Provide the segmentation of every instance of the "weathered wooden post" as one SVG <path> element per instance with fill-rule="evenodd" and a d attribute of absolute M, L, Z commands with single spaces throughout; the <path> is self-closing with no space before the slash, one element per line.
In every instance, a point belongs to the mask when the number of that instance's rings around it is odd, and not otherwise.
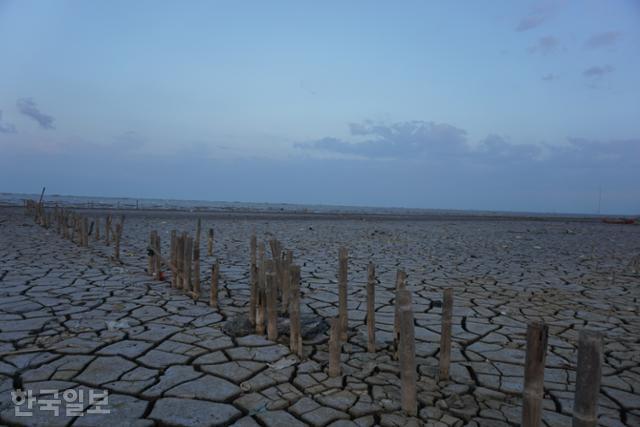
<path fill-rule="evenodd" d="M 249 312 L 249 320 L 254 327 L 256 323 L 256 316 L 258 287 L 257 268 L 257 239 L 255 233 L 251 235 L 250 246 L 250 254 L 251 258 L 250 271 L 250 289 Z"/>
<path fill-rule="evenodd" d="M 100 240 L 100 218 L 98 217 L 96 217 L 95 222 L 95 229 L 96 231 L 95 236 L 95 240 L 98 241 Z"/>
<path fill-rule="evenodd" d="M 348 269 L 348 251 L 346 247 L 341 247 L 339 250 L 339 270 L 338 274 L 339 298 L 339 317 L 340 339 L 343 343 L 348 341 L 348 314 L 347 291 Z"/>
<path fill-rule="evenodd" d="M 258 248 L 259 262 L 260 267 L 258 271 L 258 284 L 257 301 L 256 324 L 256 333 L 263 336 L 265 333 L 266 293 L 266 278 L 264 252 L 264 244 L 261 242 Z"/>
<path fill-rule="evenodd" d="M 183 284 L 183 289 L 186 293 L 190 293 L 193 289 L 192 276 L 192 269 L 193 247 L 193 238 L 188 236 L 186 240 L 185 249 L 185 280 Z"/>
<path fill-rule="evenodd" d="M 177 234 L 175 229 L 171 231 L 170 250 L 170 265 L 172 277 L 171 280 L 171 288 L 176 288 L 177 286 Z"/>
<path fill-rule="evenodd" d="M 406 288 L 406 273 L 402 270 L 397 270 L 395 288 L 394 320 L 393 345 L 393 352 L 392 356 L 394 359 L 398 359 L 399 344 L 400 334 L 400 320 L 399 305 L 398 292 L 401 290 Z"/>
<path fill-rule="evenodd" d="M 161 246 L 161 239 L 160 235 L 156 231 L 154 242 L 155 246 L 154 251 L 154 280 L 162 280 L 161 263 L 162 265 Z"/>
<path fill-rule="evenodd" d="M 176 285 L 177 289 L 184 290 L 185 284 L 185 253 L 186 237 L 186 233 L 183 232 L 182 235 L 177 238 L 177 276 L 177 280 Z"/>
<path fill-rule="evenodd" d="M 579 333 L 578 352 L 577 377 L 573 409 L 573 427 L 593 427 L 597 426 L 597 404 L 600 387 L 603 356 L 603 342 L 601 332 L 583 330 Z"/>
<path fill-rule="evenodd" d="M 151 230 L 149 234 L 149 240 L 147 252 L 147 262 L 148 266 L 147 268 L 147 272 L 150 276 L 154 276 L 154 269 L 155 265 L 154 260 L 154 252 L 155 244 L 154 240 L 155 236 L 155 231 Z"/>
<path fill-rule="evenodd" d="M 119 261 L 120 259 L 120 241 L 123 227 L 122 224 L 116 224 L 115 228 L 114 245 L 114 256 L 115 260 Z"/>
<path fill-rule="evenodd" d="M 109 215 L 106 217 L 105 224 L 105 242 L 106 246 L 110 246 L 110 234 L 112 221 L 112 217 L 113 216 Z"/>
<path fill-rule="evenodd" d="M 212 256 L 213 252 L 214 236 L 214 232 L 213 228 L 209 228 L 208 231 L 208 235 L 207 252 L 207 256 Z"/>
<path fill-rule="evenodd" d="M 292 250 L 282 251 L 282 256 L 281 275 L 280 280 L 282 296 L 282 312 L 287 314 L 289 309 L 290 287 L 290 267 L 292 263 L 293 252 Z"/>
<path fill-rule="evenodd" d="M 409 415 L 414 417 L 417 413 L 417 388 L 416 383 L 417 379 L 415 353 L 415 335 L 411 293 L 408 289 L 404 288 L 395 293 L 398 300 L 400 332 L 399 353 L 399 361 L 401 377 L 401 403 L 402 409 Z"/>
<path fill-rule="evenodd" d="M 276 274 L 273 268 L 273 264 L 269 261 L 271 265 L 267 267 L 266 280 L 266 291 L 267 313 L 267 331 L 268 339 L 272 341 L 276 341 L 278 337 L 277 322 L 278 313 L 277 310 L 277 293 Z"/>
<path fill-rule="evenodd" d="M 290 311 L 290 350 L 301 358 L 303 355 L 303 349 L 301 331 L 300 308 L 300 267 L 296 265 L 291 265 L 289 277 L 290 277 Z"/>
<path fill-rule="evenodd" d="M 201 224 L 201 219 L 198 217 L 196 227 L 196 233 L 194 241 L 193 257 L 194 265 L 193 291 L 192 295 L 194 299 L 198 299 L 200 294 L 200 246 Z"/>
<path fill-rule="evenodd" d="M 441 328 L 440 347 L 439 370 L 439 381 L 445 381 L 449 379 L 449 373 L 451 354 L 452 317 L 453 309 L 453 292 L 451 288 L 446 288 L 443 292 L 442 319 Z"/>
<path fill-rule="evenodd" d="M 83 219 L 83 246 L 88 248 L 89 244 L 89 226 L 88 217 L 85 216 Z"/>
<path fill-rule="evenodd" d="M 209 302 L 211 307 L 218 307 L 218 292 L 219 270 L 220 266 L 219 265 L 219 261 L 217 258 L 215 262 L 212 266 L 211 275 L 210 301 Z"/>
<path fill-rule="evenodd" d="M 341 375 L 341 351 L 340 328 L 339 318 L 331 318 L 330 321 L 329 353 L 329 360 L 328 375 L 331 377 L 336 377 Z"/>
<path fill-rule="evenodd" d="M 544 372 L 548 335 L 548 326 L 541 322 L 533 322 L 528 325 L 526 338 L 527 346 L 526 351 L 524 381 L 523 398 L 522 427 L 538 427 L 541 423 L 541 416 L 544 381 Z"/>
<path fill-rule="evenodd" d="M 375 332 L 375 286 L 376 282 L 375 271 L 375 265 L 371 262 L 369 262 L 367 272 L 368 279 L 367 280 L 367 318 L 368 340 L 368 353 L 376 353 Z"/>

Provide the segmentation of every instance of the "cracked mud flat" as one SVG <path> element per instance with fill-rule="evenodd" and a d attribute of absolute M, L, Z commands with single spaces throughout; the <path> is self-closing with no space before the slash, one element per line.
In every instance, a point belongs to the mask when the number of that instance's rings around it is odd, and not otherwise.
<path fill-rule="evenodd" d="M 640 253 L 640 227 L 557 221 L 455 220 L 442 219 L 429 221 L 296 218 L 201 214 L 205 249 L 207 227 L 215 228 L 214 258 L 202 253 L 203 299 L 195 303 L 165 282 L 152 281 L 144 271 L 149 230 L 158 229 L 167 255 L 170 230 L 195 232 L 195 214 L 171 212 L 128 212 L 122 240 L 122 266 L 109 261 L 113 249 L 91 239 L 89 248 L 82 248 L 37 225 L 18 208 L 0 208 L 0 423 L 12 425 L 73 426 L 119 425 L 358 426 L 501 426 L 518 425 L 520 420 L 526 323 L 542 319 L 549 325 L 549 345 L 545 375 L 544 423 L 549 426 L 571 426 L 578 331 L 588 327 L 605 333 L 605 357 L 599 405 L 600 426 L 640 426 L 640 278 L 626 269 L 633 255 Z M 349 310 L 350 342 L 343 347 L 343 378 L 328 378 L 325 372 L 328 358 L 326 334 L 305 342 L 305 358 L 284 369 L 272 364 L 289 355 L 288 346 L 255 335 L 232 339 L 221 330 L 225 320 L 245 311 L 249 293 L 249 239 L 254 229 L 261 238 L 276 237 L 291 250 L 302 271 L 302 314 L 312 312 L 326 318 L 337 315 L 337 270 L 339 245 L 349 247 Z M 419 417 L 410 419 L 400 412 L 398 367 L 389 350 L 393 327 L 393 287 L 397 268 L 407 271 L 409 289 L 413 292 L 418 370 Z M 15 388 L 35 390 L 108 389 L 111 415 L 59 416 L 35 408 L 32 418 L 15 417 L 10 392 Z M 450 382 L 436 383 L 442 288 L 454 288 L 453 346 Z M 375 263 L 379 282 L 376 290 L 377 354 L 366 353 L 366 267 L 369 260 Z M 210 267 L 216 257 L 221 261 L 219 311 L 206 305 Z M 103 214 L 90 210 L 89 217 Z"/>

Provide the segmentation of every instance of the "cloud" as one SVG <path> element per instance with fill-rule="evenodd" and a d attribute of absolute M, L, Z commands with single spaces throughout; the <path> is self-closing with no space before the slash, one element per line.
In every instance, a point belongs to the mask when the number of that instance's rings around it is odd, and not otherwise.
<path fill-rule="evenodd" d="M 557 79 L 557 77 L 556 75 L 552 73 L 548 73 L 548 74 L 542 76 L 541 79 L 542 80 L 548 82 L 550 82 Z"/>
<path fill-rule="evenodd" d="M 530 46 L 527 50 L 530 54 L 539 53 L 546 55 L 555 52 L 560 44 L 558 38 L 551 36 L 546 36 L 537 40 L 537 41 L 534 45 Z"/>
<path fill-rule="evenodd" d="M 594 49 L 612 46 L 615 45 L 622 35 L 620 32 L 613 31 L 604 32 L 592 35 L 585 43 L 585 46 L 588 48 Z"/>
<path fill-rule="evenodd" d="M 352 136 L 360 139 L 353 142 L 346 141 L 328 136 L 314 141 L 296 144 L 296 148 L 309 149 L 368 158 L 400 158 L 426 154 L 449 154 L 464 151 L 466 142 L 466 131 L 448 124 L 420 121 L 397 122 L 389 125 L 370 121 L 365 121 L 361 123 L 349 123 L 350 132 Z"/>
<path fill-rule="evenodd" d="M 603 66 L 594 66 L 590 67 L 583 71 L 583 76 L 587 78 L 596 79 L 602 78 L 604 76 L 611 73 L 615 70 L 613 66 L 609 65 L 605 65 Z"/>
<path fill-rule="evenodd" d="M 0 110 L 0 133 L 5 133 L 7 134 L 16 133 L 16 129 L 14 125 L 10 123 L 3 123 L 2 116 L 2 110 Z"/>
<path fill-rule="evenodd" d="M 41 128 L 46 129 L 54 129 L 54 124 L 53 126 L 54 118 L 53 117 L 42 112 L 38 108 L 35 102 L 32 98 L 20 98 L 16 104 L 19 112 L 33 119 L 39 124 Z"/>

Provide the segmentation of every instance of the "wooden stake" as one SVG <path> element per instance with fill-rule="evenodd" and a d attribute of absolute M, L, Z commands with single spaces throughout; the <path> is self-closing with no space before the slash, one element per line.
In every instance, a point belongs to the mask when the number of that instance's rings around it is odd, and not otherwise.
<path fill-rule="evenodd" d="M 398 291 L 396 295 L 398 302 L 400 321 L 400 349 L 399 356 L 401 379 L 401 402 L 402 408 L 409 416 L 417 416 L 417 407 L 416 380 L 415 339 L 414 323 L 411 297 L 411 293 L 408 289 L 404 288 Z"/>
<path fill-rule="evenodd" d="M 544 372 L 548 335 L 548 326 L 541 322 L 533 322 L 528 325 L 527 330 L 527 343 L 525 365 L 523 399 L 522 424 L 523 427 L 537 427 L 541 425 L 541 416 L 544 381 Z"/>
<path fill-rule="evenodd" d="M 439 381 L 446 381 L 449 377 L 449 373 L 451 354 L 452 317 L 453 309 L 453 292 L 451 288 L 448 288 L 443 290 L 442 318 L 440 344 L 439 377 Z"/>
<path fill-rule="evenodd" d="M 250 254 L 251 258 L 250 271 L 250 289 L 249 312 L 249 320 L 254 327 L 256 323 L 256 314 L 258 295 L 257 297 L 258 292 L 257 263 L 257 239 L 255 234 L 252 234 L 250 242 Z"/>
<path fill-rule="evenodd" d="M 154 251 L 154 276 L 155 280 L 162 280 L 161 266 L 162 262 L 161 249 L 161 238 L 156 231 L 154 242 L 155 246 Z"/>
<path fill-rule="evenodd" d="M 120 259 L 120 242 L 122 231 L 122 224 L 116 224 L 115 228 L 116 227 L 114 239 L 114 256 L 115 260 L 119 261 Z"/>
<path fill-rule="evenodd" d="M 208 237 L 207 252 L 207 256 L 211 257 L 213 254 L 214 233 L 214 232 L 213 228 L 209 228 L 208 231 Z"/>
<path fill-rule="evenodd" d="M 266 278 L 264 252 L 264 244 L 261 242 L 258 248 L 259 262 L 260 267 L 258 271 L 258 284 L 257 301 L 256 324 L 256 333 L 260 335 L 265 335 L 266 299 Z"/>
<path fill-rule="evenodd" d="M 395 292 L 396 297 L 394 307 L 394 322 L 393 345 L 393 352 L 392 357 L 397 360 L 398 358 L 399 345 L 400 333 L 400 320 L 399 307 L 398 292 L 401 290 L 406 288 L 406 273 L 402 270 L 398 270 L 396 275 Z"/>
<path fill-rule="evenodd" d="M 339 270 L 338 274 L 339 298 L 339 316 L 340 338 L 342 342 L 348 342 L 348 314 L 347 291 L 348 265 L 348 252 L 346 247 L 341 247 L 339 250 Z"/>
<path fill-rule="evenodd" d="M 216 259 L 215 263 L 212 265 L 211 274 L 210 302 L 210 306 L 214 307 L 218 307 L 218 290 L 219 270 L 220 266 L 219 265 L 219 260 Z"/>
<path fill-rule="evenodd" d="M 177 286 L 177 235 L 176 230 L 171 230 L 170 253 L 170 266 L 172 275 L 171 282 L 171 288 L 176 288 Z"/>
<path fill-rule="evenodd" d="M 368 340 L 368 353 L 376 353 L 375 332 L 375 286 L 376 282 L 375 271 L 375 265 L 371 262 L 369 262 L 367 271 L 368 275 L 367 284 L 367 318 Z"/>
<path fill-rule="evenodd" d="M 185 280 L 183 284 L 183 289 L 186 293 L 190 293 L 193 289 L 192 276 L 192 268 L 193 246 L 193 237 L 187 237 L 185 247 Z"/>
<path fill-rule="evenodd" d="M 111 215 L 108 215 L 105 222 L 105 242 L 106 246 L 110 246 L 110 233 L 111 229 L 112 219 Z"/>
<path fill-rule="evenodd" d="M 194 273 L 193 286 L 192 290 L 194 295 L 194 299 L 199 298 L 200 292 L 200 245 L 201 223 L 201 219 L 198 217 L 196 227 L 196 234 L 194 242 L 193 256 L 194 266 Z"/>
<path fill-rule="evenodd" d="M 100 240 L 100 219 L 98 216 L 95 220 L 95 229 L 96 231 L 95 236 L 95 240 L 98 241 Z"/>
<path fill-rule="evenodd" d="M 290 315 L 290 350 L 301 358 L 303 355 L 303 348 L 301 332 L 300 309 L 300 267 L 296 265 L 290 265 L 290 307 L 289 311 Z"/>
<path fill-rule="evenodd" d="M 597 404 L 600 387 L 603 356 L 603 341 L 601 332 L 583 330 L 579 332 L 577 376 L 573 409 L 573 427 L 593 427 L 597 426 Z"/>
<path fill-rule="evenodd" d="M 149 234 L 149 242 L 147 250 L 147 260 L 148 262 L 147 273 L 152 276 L 154 275 L 154 265 L 155 267 L 154 258 L 154 252 L 155 244 L 154 240 L 155 236 L 155 232 L 153 229 Z"/>
<path fill-rule="evenodd" d="M 277 310 L 277 296 L 276 273 L 268 265 L 266 276 L 266 291 L 267 313 L 267 331 L 268 339 L 272 341 L 276 341 L 278 337 L 277 322 L 278 313 Z"/>
<path fill-rule="evenodd" d="M 330 321 L 329 353 L 329 364 L 328 373 L 329 377 L 336 377 L 341 375 L 341 350 L 340 329 L 339 318 L 332 318 Z"/>

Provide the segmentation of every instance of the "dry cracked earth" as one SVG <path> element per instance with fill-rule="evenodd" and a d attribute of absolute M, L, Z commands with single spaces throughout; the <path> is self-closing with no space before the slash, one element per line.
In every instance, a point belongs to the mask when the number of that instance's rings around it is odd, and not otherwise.
<path fill-rule="evenodd" d="M 514 426 L 520 422 L 526 323 L 543 319 L 549 326 L 549 346 L 546 365 L 543 422 L 549 426 L 571 426 L 578 332 L 585 328 L 603 331 L 605 339 L 605 356 L 599 402 L 599 424 L 605 426 L 640 426 L 640 276 L 627 265 L 640 251 L 640 227 L 557 221 L 497 220 L 384 220 L 297 218 L 202 214 L 203 230 L 215 228 L 214 257 L 207 257 L 203 231 L 202 274 L 206 296 L 210 267 L 216 257 L 221 261 L 220 310 L 209 307 L 204 297 L 196 302 L 145 274 L 147 237 L 153 228 L 159 231 L 166 255 L 171 229 L 194 232 L 196 214 L 171 212 L 127 212 L 122 243 L 122 264 L 111 261 L 112 248 L 91 239 L 89 248 L 82 248 L 39 226 L 19 208 L 0 208 L 0 423 L 9 425 L 76 426 L 228 425 L 241 426 Z M 302 361 L 289 354 L 286 337 L 277 344 L 257 335 L 232 338 L 221 330 L 225 320 L 246 311 L 249 293 L 249 240 L 254 231 L 263 239 L 277 236 L 302 268 L 302 314 L 311 312 L 326 318 L 337 315 L 337 283 L 338 247 L 349 247 L 349 342 L 343 346 L 342 377 L 327 377 L 327 335 L 305 341 Z M 405 269 L 413 295 L 418 369 L 419 415 L 413 419 L 400 412 L 399 368 L 391 356 L 394 278 L 398 268 Z M 109 414 L 58 415 L 35 406 L 31 417 L 16 417 L 10 393 L 19 387 L 41 397 L 52 390 L 109 390 Z M 434 378 L 437 371 L 442 288 L 454 288 L 453 347 L 450 381 L 438 383 Z M 366 353 L 366 265 L 371 260 L 376 264 L 378 280 L 376 291 L 377 353 Z M 87 211 L 88 216 L 104 218 L 105 212 Z"/>

